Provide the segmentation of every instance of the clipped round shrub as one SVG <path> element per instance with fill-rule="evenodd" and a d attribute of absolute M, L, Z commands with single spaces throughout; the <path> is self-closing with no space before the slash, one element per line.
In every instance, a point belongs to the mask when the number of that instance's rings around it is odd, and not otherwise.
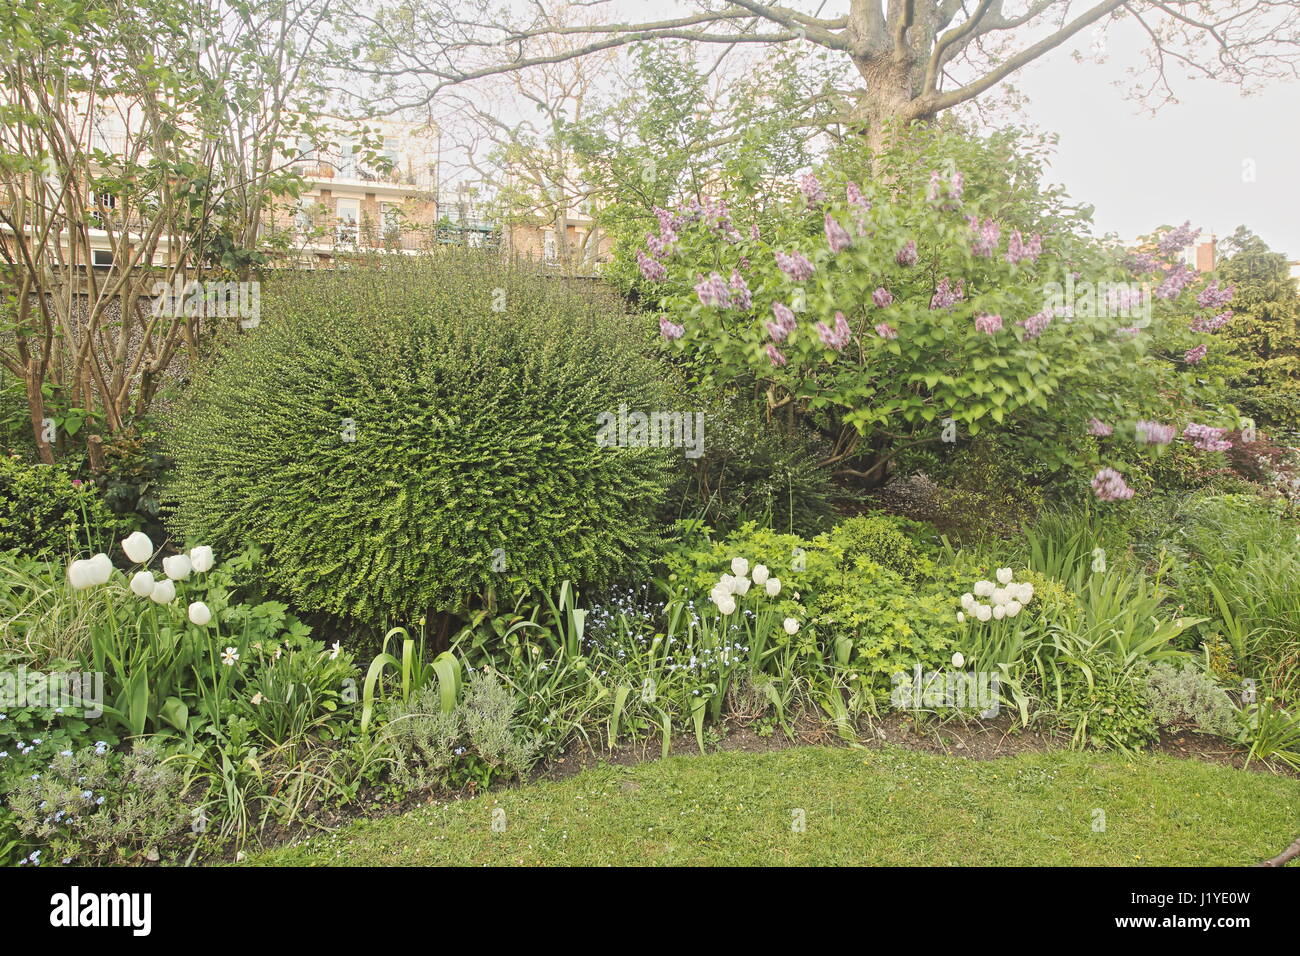
<path fill-rule="evenodd" d="M 81 483 L 57 466 L 26 463 L 17 456 L 0 456 L 0 552 L 13 549 L 28 555 L 63 554 L 107 547 L 119 526 L 92 485 Z"/>
<path fill-rule="evenodd" d="M 607 582 L 642 552 L 661 545 L 654 513 L 662 505 L 670 452 L 630 426 L 621 445 L 609 421 L 666 408 L 660 368 L 642 351 L 644 342 L 614 298 L 469 252 L 444 252 L 432 258 L 287 277 L 264 294 L 261 326 L 232 346 L 201 376 L 173 415 L 165 444 L 176 462 L 165 496 L 175 501 L 171 522 L 183 537 L 225 550 L 255 544 L 267 553 L 269 580 L 304 608 L 376 622 L 465 609 L 490 588 L 499 594 L 550 586 L 567 577 L 587 584 Z"/>

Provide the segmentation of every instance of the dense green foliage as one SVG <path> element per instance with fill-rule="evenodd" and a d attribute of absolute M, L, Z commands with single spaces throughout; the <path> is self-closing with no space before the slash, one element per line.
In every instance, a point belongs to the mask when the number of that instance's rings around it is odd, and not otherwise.
<path fill-rule="evenodd" d="M 108 510 L 94 488 L 74 479 L 64 470 L 56 466 L 27 464 L 16 456 L 0 456 L 0 551 L 13 549 L 32 555 L 43 553 L 64 554 L 87 548 L 98 550 L 106 545 L 121 525 Z"/>
<path fill-rule="evenodd" d="M 598 415 L 667 407 L 656 366 L 642 355 L 632 325 L 610 301 L 468 253 L 370 270 L 299 276 L 278 287 L 264 306 L 263 324 L 196 380 L 170 435 L 177 466 L 167 490 L 177 499 L 176 527 L 226 550 L 245 543 L 262 546 L 270 559 L 268 578 L 303 606 L 373 621 L 416 618 L 431 610 L 461 609 L 486 590 L 550 585 L 563 578 L 605 581 L 655 541 L 655 519 L 666 483 L 666 450 L 653 447 L 602 447 L 597 442 Z"/>

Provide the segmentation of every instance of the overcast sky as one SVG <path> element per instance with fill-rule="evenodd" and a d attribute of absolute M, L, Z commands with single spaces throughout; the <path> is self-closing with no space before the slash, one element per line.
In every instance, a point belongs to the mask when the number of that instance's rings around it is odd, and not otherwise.
<path fill-rule="evenodd" d="M 1206 80 L 1173 82 L 1181 101 L 1151 115 L 1112 84 L 1124 77 L 1123 67 L 1137 63 L 1133 41 L 1121 30 L 1111 30 L 1107 63 L 1075 63 L 1067 53 L 1058 53 L 1029 66 L 1020 76 L 1019 87 L 1030 100 L 1025 112 L 1036 126 L 1061 136 L 1049 177 L 1065 186 L 1073 198 L 1096 205 L 1095 220 L 1100 232 L 1114 231 L 1126 240 L 1147 232 L 1160 223 L 1180 224 L 1187 219 L 1222 237 L 1244 223 L 1275 249 L 1300 260 L 1300 83 L 1278 84 L 1255 96 L 1243 97 L 1235 87 Z"/>

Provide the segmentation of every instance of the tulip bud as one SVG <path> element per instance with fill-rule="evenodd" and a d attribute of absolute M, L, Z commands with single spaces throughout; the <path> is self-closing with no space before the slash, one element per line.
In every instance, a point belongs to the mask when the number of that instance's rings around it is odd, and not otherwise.
<path fill-rule="evenodd" d="M 168 578 L 178 581 L 186 579 L 190 575 L 192 567 L 189 557 L 183 554 L 166 557 L 162 563 L 163 569 Z"/>
<path fill-rule="evenodd" d="M 133 575 L 130 581 L 130 589 L 136 595 L 143 598 L 151 595 L 155 588 L 156 583 L 152 573 L 146 570 L 140 570 Z"/>
<path fill-rule="evenodd" d="M 166 604 L 175 599 L 176 593 L 174 583 L 168 579 L 161 579 L 156 582 L 154 587 L 149 596 L 155 602 L 161 604 Z"/>
<path fill-rule="evenodd" d="M 188 614 L 189 620 L 197 626 L 201 627 L 205 626 L 211 621 L 212 615 L 210 610 L 204 602 L 194 602 L 189 605 Z"/>
<path fill-rule="evenodd" d="M 122 549 L 128 558 L 135 563 L 142 564 L 146 562 L 152 557 L 154 550 L 153 545 L 149 537 L 142 532 L 136 531 L 121 542 Z"/>
<path fill-rule="evenodd" d="M 206 573 L 211 570 L 215 563 L 213 549 L 209 546 L 196 546 L 190 550 L 189 557 L 193 570 L 198 573 Z"/>

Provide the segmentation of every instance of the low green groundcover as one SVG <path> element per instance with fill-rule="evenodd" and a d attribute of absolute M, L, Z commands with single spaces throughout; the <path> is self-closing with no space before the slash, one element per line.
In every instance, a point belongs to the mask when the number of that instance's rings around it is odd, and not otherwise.
<path fill-rule="evenodd" d="M 256 865 L 1017 865 L 1244 865 L 1272 857 L 1300 834 L 1300 781 L 1170 757 L 1057 752 L 986 761 L 944 757 L 894 749 L 879 751 L 813 747 L 758 754 L 734 752 L 673 758 L 632 767 L 602 766 L 565 780 L 539 783 L 348 826 L 334 833 L 249 858 Z"/>

